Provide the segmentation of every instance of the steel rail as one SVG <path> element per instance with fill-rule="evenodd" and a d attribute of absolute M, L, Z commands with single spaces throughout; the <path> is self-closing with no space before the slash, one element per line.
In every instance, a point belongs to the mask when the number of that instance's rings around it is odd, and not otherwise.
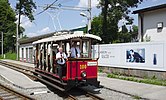
<path fill-rule="evenodd" d="M 72 95 L 66 92 L 65 91 L 65 95 L 69 96 L 68 97 L 67 96 L 68 100 L 79 100 L 79 99 Z"/>
<path fill-rule="evenodd" d="M 66 91 L 64 89 L 59 87 L 53 83 L 42 78 L 38 76 L 37 76 L 30 74 L 33 73 L 34 73 L 44 77 L 51 80 L 55 82 L 56 81 L 52 78 L 45 75 L 41 73 L 36 72 L 25 68 L 21 68 L 16 66 L 17 65 L 12 64 L 12 65 L 8 63 L 3 63 L 3 61 L 0 61 L 0 64 L 7 67 L 22 73 L 31 77 L 35 78 L 44 83 L 52 87 L 62 91 Z M 27 73 L 29 72 L 27 71 L 31 72 L 31 73 Z"/>
<path fill-rule="evenodd" d="M 104 99 L 92 93 L 88 92 L 87 93 L 86 95 L 90 97 L 95 100 L 104 100 Z"/>
<path fill-rule="evenodd" d="M 81 88 L 78 89 L 82 91 L 86 93 L 84 94 L 88 97 L 92 98 L 94 100 L 104 100 L 104 98 L 102 98 L 93 93 L 88 91 Z"/>

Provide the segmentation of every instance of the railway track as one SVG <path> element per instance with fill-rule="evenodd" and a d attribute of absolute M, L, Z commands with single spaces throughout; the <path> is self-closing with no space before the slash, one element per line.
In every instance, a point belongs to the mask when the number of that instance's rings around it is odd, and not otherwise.
<path fill-rule="evenodd" d="M 5 61 L 1 61 L 0 59 L 0 65 L 4 66 L 17 71 L 22 73 L 30 77 L 31 78 L 36 79 L 52 87 L 62 91 L 66 91 L 64 89 L 57 86 L 52 82 L 56 82 L 58 81 L 53 78 L 41 73 L 37 72 L 36 73 L 34 68 L 29 68 L 26 66 L 27 67 L 18 64 L 10 63 Z M 33 74 L 37 74 L 37 76 L 35 75 Z M 43 79 L 44 78 L 46 79 Z M 46 80 L 47 79 L 49 80 Z"/>
<path fill-rule="evenodd" d="M 1 61 L 0 59 L 0 65 L 2 65 L 9 68 L 20 72 L 32 78 L 37 79 L 42 82 L 52 87 L 53 88 L 57 89 L 63 92 L 64 94 L 65 95 L 66 95 L 68 100 L 79 100 L 79 97 L 77 96 L 75 96 L 68 92 L 64 91 L 64 89 L 58 87 L 54 84 L 52 83 L 56 81 L 54 78 L 50 77 L 47 76 L 41 73 L 35 72 L 35 69 L 33 68 L 28 67 L 26 66 L 27 67 L 18 64 L 6 62 L 7 61 Z M 85 99 L 86 97 L 88 98 L 92 98 L 89 100 L 103 100 L 105 99 L 101 98 L 94 94 L 90 92 L 86 91 L 82 89 L 79 89 L 79 92 L 82 91 L 84 95 Z M 38 74 L 38 76 L 31 74 L 33 73 Z M 44 79 L 40 77 L 44 77 L 46 79 Z M 50 80 L 52 81 L 47 81 Z M 46 80 L 47 79 L 49 80 Z"/>
<path fill-rule="evenodd" d="M 98 96 L 96 96 L 98 95 L 91 92 L 85 90 L 81 88 L 76 88 L 74 92 L 73 91 L 69 91 L 67 94 L 69 95 L 68 99 L 71 100 L 78 100 L 82 99 L 85 100 L 83 99 L 90 100 L 104 100 L 104 99 Z M 78 93 L 79 91 L 79 95 Z M 70 93 L 69 94 L 69 92 L 70 92 Z"/>
<path fill-rule="evenodd" d="M 12 89 L 8 87 L 1 84 L 0 85 L 0 100 L 36 100 L 32 98 L 23 94 Z"/>
<path fill-rule="evenodd" d="M 92 98 L 94 100 L 104 100 L 104 99 L 90 92 L 84 91 L 86 92 L 86 96 Z"/>

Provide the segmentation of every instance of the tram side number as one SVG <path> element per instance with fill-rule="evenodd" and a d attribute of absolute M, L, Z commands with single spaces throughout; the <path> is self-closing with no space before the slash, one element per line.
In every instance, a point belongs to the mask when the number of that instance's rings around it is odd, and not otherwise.
<path fill-rule="evenodd" d="M 83 64 L 84 65 L 80 65 L 80 69 L 86 69 L 87 67 L 87 65 Z"/>

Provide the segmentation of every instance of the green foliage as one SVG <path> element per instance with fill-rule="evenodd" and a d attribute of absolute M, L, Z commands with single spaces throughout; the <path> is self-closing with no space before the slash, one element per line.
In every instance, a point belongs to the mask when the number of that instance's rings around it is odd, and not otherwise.
<path fill-rule="evenodd" d="M 5 59 L 7 59 L 16 60 L 16 55 L 17 57 L 16 53 L 12 53 L 10 50 L 9 52 L 4 54 L 5 55 Z M 2 55 L 1 54 L 0 59 L 3 59 Z"/>
<path fill-rule="evenodd" d="M 22 35 L 24 36 L 20 39 L 27 39 L 28 38 L 27 35 Z"/>
<path fill-rule="evenodd" d="M 4 55 L 6 55 L 6 59 L 16 60 L 16 55 L 17 57 L 16 53 L 9 52 Z"/>
<path fill-rule="evenodd" d="M 142 98 L 140 96 L 134 95 L 133 98 L 137 100 L 140 100 Z"/>
<path fill-rule="evenodd" d="M 5 33 L 10 32 L 14 32 L 12 31 L 16 29 L 16 24 L 14 23 L 16 20 L 14 11 L 13 11 L 8 2 L 8 0 L 0 0 L 0 31 Z"/>
<path fill-rule="evenodd" d="M 150 36 L 146 35 L 143 41 L 148 42 L 150 42 L 151 38 Z"/>
<path fill-rule="evenodd" d="M 136 39 L 138 35 L 138 26 L 134 25 L 132 27 L 132 34 L 131 34 L 133 39 Z"/>
<path fill-rule="evenodd" d="M 103 71 L 100 67 L 98 71 L 100 72 L 98 73 L 100 73 L 104 72 Z"/>
<path fill-rule="evenodd" d="M 36 9 L 36 6 L 34 2 L 32 1 L 34 0 L 16 0 L 19 1 L 16 5 L 16 12 L 19 16 L 18 17 L 18 27 L 19 33 L 17 34 L 21 35 L 23 33 L 24 29 L 21 29 L 20 26 L 20 21 L 21 15 L 27 16 L 31 22 L 34 20 L 34 16 L 33 15 L 34 9 Z"/>
<path fill-rule="evenodd" d="M 123 25 L 122 27 L 122 31 L 118 32 L 118 39 L 120 42 L 121 43 L 125 43 L 133 41 L 137 41 L 138 29 L 138 27 L 134 25 L 130 27 L 130 28 L 129 32 L 126 26 L 127 25 Z"/>
<path fill-rule="evenodd" d="M 115 32 L 114 37 L 112 40 L 112 42 L 110 41 L 108 42 L 115 43 L 124 43 L 133 41 L 137 41 L 138 31 L 138 26 L 134 25 L 130 27 L 130 30 L 127 29 L 126 25 L 123 25 L 121 28 L 123 29 L 119 32 Z M 111 37 L 109 36 L 114 34 L 112 33 L 111 31 L 112 34 L 107 34 L 106 36 L 104 35 L 102 33 L 102 20 L 101 16 L 97 16 L 99 17 L 94 17 L 94 18 L 92 22 L 92 33 L 101 37 L 105 39 L 102 41 L 106 41 L 105 40 L 106 37 Z M 111 30 L 111 27 L 109 27 L 107 28 Z M 115 29 L 114 31 L 116 31 Z M 104 43 L 106 42 L 102 42 Z"/>
<path fill-rule="evenodd" d="M 34 17 L 33 14 L 35 8 L 36 10 L 36 6 L 33 0 L 16 0 L 20 2 L 16 4 L 16 7 L 17 11 L 16 9 L 17 14 L 20 13 L 18 14 L 23 15 L 27 16 L 30 20 L 31 21 L 35 20 L 34 19 Z"/>
<path fill-rule="evenodd" d="M 152 79 L 155 79 L 153 80 L 157 79 L 155 75 L 154 76 L 153 74 Z"/>
<path fill-rule="evenodd" d="M 144 0 L 100 0 L 100 4 L 99 7 L 100 7 L 102 11 L 98 18 L 96 16 L 92 22 L 92 30 L 95 30 L 91 33 L 99 35 L 102 39 L 104 44 L 105 43 L 111 43 L 116 40 L 118 40 L 118 24 L 120 20 L 125 19 L 126 21 L 125 25 L 132 24 L 133 22 L 133 18 L 129 16 L 130 12 L 132 12 L 128 9 L 132 7 L 138 7 L 136 6 Z"/>
<path fill-rule="evenodd" d="M 157 85 L 166 86 L 166 80 L 161 80 L 157 79 L 155 75 L 153 76 L 151 77 L 153 78 L 146 78 L 148 77 L 141 78 L 133 77 L 123 76 L 119 74 L 115 73 L 110 73 L 112 74 L 107 74 L 107 77 L 112 78 L 120 79 L 125 80 L 137 82 L 142 83 L 152 84 Z"/>
<path fill-rule="evenodd" d="M 102 19 L 100 15 L 98 17 L 94 17 L 92 23 L 92 33 L 95 35 L 101 36 L 102 34 L 101 35 L 102 31 L 101 28 L 102 30 Z"/>
<path fill-rule="evenodd" d="M 7 51 L 12 50 L 14 51 L 15 38 L 13 38 L 13 35 L 16 35 L 16 26 L 15 22 L 16 20 L 15 13 L 12 8 L 11 8 L 9 3 L 8 0 L 0 0 L 0 32 L 4 32 L 3 33 L 4 41 L 4 52 L 9 52 Z M 0 34 L 1 37 L 1 33 Z"/>

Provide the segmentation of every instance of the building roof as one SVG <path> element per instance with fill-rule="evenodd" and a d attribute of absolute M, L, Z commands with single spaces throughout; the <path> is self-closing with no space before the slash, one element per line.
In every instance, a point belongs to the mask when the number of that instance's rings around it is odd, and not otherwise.
<path fill-rule="evenodd" d="M 46 34 L 33 37 L 31 37 L 23 39 L 19 39 L 19 41 L 17 41 L 21 44 L 24 44 L 31 43 L 38 40 L 45 38 L 47 38 L 53 36 L 54 36 L 55 33 L 58 33 L 56 32 L 51 32 L 53 33 L 48 33 Z M 84 27 L 80 27 L 69 30 L 64 30 L 58 31 L 58 32 L 62 32 L 75 31 L 85 31 L 86 30 L 86 26 L 82 26 Z"/>
<path fill-rule="evenodd" d="M 19 39 L 19 41 L 17 41 L 21 44 L 24 44 L 31 43 L 40 39 L 49 37 L 54 35 L 56 33 L 54 32 L 52 33 L 46 34 L 33 37 L 31 37 L 23 39 Z"/>
<path fill-rule="evenodd" d="M 98 36 L 91 34 L 85 34 L 81 31 L 76 31 L 73 33 L 69 33 L 71 32 L 66 33 L 65 31 L 65 34 L 61 33 L 62 34 L 55 34 L 54 36 L 46 38 L 41 39 L 37 41 L 33 42 L 33 44 L 36 44 L 46 42 L 54 41 L 54 42 L 63 40 L 67 40 L 73 38 L 77 38 L 82 37 L 89 38 L 101 41 L 101 38 Z"/>
<path fill-rule="evenodd" d="M 133 11 L 133 14 L 141 13 L 155 10 L 166 8 L 166 4 L 162 4 L 160 5 L 150 7 L 146 8 L 145 8 L 138 10 Z"/>

